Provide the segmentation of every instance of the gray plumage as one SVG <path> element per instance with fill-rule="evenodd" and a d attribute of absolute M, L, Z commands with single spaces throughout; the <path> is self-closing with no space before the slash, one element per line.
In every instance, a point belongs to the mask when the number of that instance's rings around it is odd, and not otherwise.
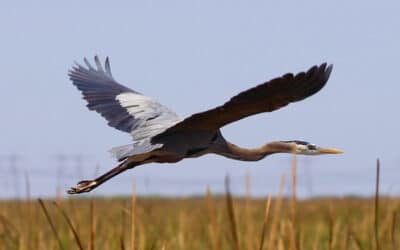
<path fill-rule="evenodd" d="M 119 146 L 115 147 L 110 150 L 110 152 L 118 161 L 122 161 L 128 157 L 134 155 L 138 155 L 146 153 L 162 147 L 164 145 L 160 143 L 151 143 L 150 139 L 141 139 L 143 140 L 135 141 L 131 144 Z"/>
<path fill-rule="evenodd" d="M 135 154 L 143 153 L 160 147 L 160 144 L 151 144 L 149 138 L 161 133 L 176 123 L 181 120 L 174 112 L 150 98 L 122 85 L 115 81 L 112 75 L 108 57 L 105 62 L 105 71 L 103 68 L 97 56 L 95 56 L 96 69 L 91 65 L 85 57 L 84 61 L 87 68 L 77 63 L 69 73 L 70 79 L 77 88 L 81 91 L 89 109 L 98 112 L 108 121 L 108 125 L 124 132 L 130 133 L 135 141 L 133 144 L 114 148 L 110 151 L 118 159 L 122 159 L 130 155 Z"/>

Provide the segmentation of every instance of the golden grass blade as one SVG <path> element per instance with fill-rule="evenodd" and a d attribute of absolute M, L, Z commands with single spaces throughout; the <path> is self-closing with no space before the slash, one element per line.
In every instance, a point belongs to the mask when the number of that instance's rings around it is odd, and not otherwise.
<path fill-rule="evenodd" d="M 121 223 L 120 240 L 120 248 L 121 250 L 125 250 L 125 220 L 126 218 L 125 213 L 126 215 L 125 209 L 125 205 L 123 202 L 122 206 L 121 215 Z"/>
<path fill-rule="evenodd" d="M 84 249 L 78 234 L 73 224 L 71 219 L 68 216 L 64 209 L 61 208 L 58 204 L 58 203 L 53 201 L 53 205 L 59 210 L 66 221 L 70 229 L 73 234 L 75 241 L 77 244 L 79 249 L 82 250 Z"/>
<path fill-rule="evenodd" d="M 296 152 L 293 152 L 292 163 L 292 183 L 291 204 L 291 227 L 292 227 L 290 231 L 291 232 L 290 241 L 290 248 L 291 250 L 295 250 L 299 249 L 298 233 L 297 224 L 297 172 L 297 156 Z"/>
<path fill-rule="evenodd" d="M 179 249 L 186 249 L 185 246 L 186 245 L 185 240 L 185 227 L 186 221 L 185 214 L 182 209 L 181 211 L 180 209 L 178 216 L 178 241 Z"/>
<path fill-rule="evenodd" d="M 375 245 L 377 250 L 380 250 L 379 233 L 379 190 L 380 170 L 380 162 L 378 158 L 376 164 L 376 182 L 375 197 L 374 216 L 374 231 Z"/>
<path fill-rule="evenodd" d="M 131 232 L 130 245 L 130 249 L 133 250 L 135 249 L 135 238 L 136 214 L 136 187 L 135 180 L 133 180 L 132 184 L 132 188 L 131 205 L 131 212 L 130 210 L 131 216 Z"/>
<path fill-rule="evenodd" d="M 276 204 L 274 207 L 274 213 L 270 236 L 269 241 L 268 249 L 276 249 L 276 247 L 278 243 L 278 239 L 277 238 L 278 232 L 277 232 L 280 218 L 281 214 L 281 209 L 282 205 L 284 188 L 286 183 L 286 176 L 287 175 L 283 174 L 280 179 L 279 189 Z"/>
<path fill-rule="evenodd" d="M 349 248 L 350 230 L 348 226 L 346 228 L 346 233 L 344 238 L 343 239 L 342 248 L 340 249 L 346 250 L 350 249 Z"/>
<path fill-rule="evenodd" d="M 242 217 L 245 225 L 245 237 L 246 235 L 245 241 L 247 245 L 247 249 L 254 249 L 256 245 L 254 243 L 254 230 L 253 225 L 255 224 L 250 222 L 252 221 L 251 214 L 251 204 L 250 206 L 251 200 L 251 177 L 248 171 L 245 176 L 245 216 Z"/>
<path fill-rule="evenodd" d="M 266 229 L 267 224 L 269 215 L 271 200 L 272 197 L 271 194 L 269 194 L 266 202 L 264 215 L 264 219 L 263 221 L 261 234 L 260 241 L 260 245 L 259 250 L 262 250 L 264 245 L 264 241 Z"/>
<path fill-rule="evenodd" d="M 138 229 L 140 233 L 139 236 L 139 241 L 138 246 L 139 244 L 138 250 L 143 250 L 147 249 L 146 246 L 146 235 L 145 228 L 143 224 L 144 223 L 139 223 L 138 225 Z"/>
<path fill-rule="evenodd" d="M 54 225 L 52 220 L 42 200 L 39 197 L 38 201 L 47 220 L 56 239 L 58 243 L 59 247 L 59 249 L 61 249 L 63 250 L 64 248 L 57 232 L 55 225 Z"/>
<path fill-rule="evenodd" d="M 3 224 L 2 236 L 0 239 L 4 239 L 5 242 L 8 238 L 10 240 L 13 248 L 18 249 L 19 247 L 20 234 L 14 225 L 4 216 L 0 214 L 0 221 L 2 226 Z M 13 235 L 15 234 L 16 236 L 14 237 Z"/>
<path fill-rule="evenodd" d="M 297 155 L 298 154 L 294 153 L 292 155 L 292 173 L 291 178 L 292 176 L 292 183 L 291 204 L 292 220 L 295 216 L 296 212 L 297 192 L 297 189 L 296 191 L 297 185 Z"/>
<path fill-rule="evenodd" d="M 25 201 L 25 210 L 27 214 L 27 218 L 26 229 L 28 231 L 27 240 L 27 245 L 31 245 L 32 239 L 32 228 L 33 223 L 32 208 L 31 195 L 30 186 L 30 182 L 29 175 L 27 171 L 24 171 L 25 183 L 25 189 L 26 194 Z"/>
<path fill-rule="evenodd" d="M 206 195 L 209 224 L 209 233 L 211 241 L 211 245 L 213 250 L 217 250 L 220 249 L 219 242 L 219 234 L 215 212 L 214 200 L 213 199 L 212 193 L 209 186 L 207 186 Z"/>
<path fill-rule="evenodd" d="M 361 240 L 354 234 L 355 233 L 351 231 L 350 234 L 351 240 L 352 238 L 358 250 L 362 250 L 363 249 L 362 247 Z"/>
<path fill-rule="evenodd" d="M 392 215 L 391 232 L 391 241 L 392 249 L 394 250 L 398 249 L 397 247 L 396 236 L 395 238 L 396 233 L 395 235 L 396 225 L 396 219 L 397 215 L 396 211 L 393 211 Z"/>
<path fill-rule="evenodd" d="M 246 204 L 248 207 L 251 197 L 251 177 L 249 173 L 247 171 L 245 179 L 246 193 Z"/>
<path fill-rule="evenodd" d="M 95 248 L 95 243 L 94 245 L 95 237 L 95 219 L 94 202 L 92 197 L 90 200 L 90 231 L 89 246 L 89 250 L 94 250 Z"/>
<path fill-rule="evenodd" d="M 333 209 L 330 203 L 328 211 L 328 249 L 331 250 L 332 250 L 333 244 L 333 226 L 334 228 L 333 221 Z"/>
<path fill-rule="evenodd" d="M 236 221 L 235 216 L 233 203 L 232 198 L 230 191 L 229 176 L 226 176 L 225 180 L 226 198 L 228 214 L 231 230 L 233 247 L 232 248 L 236 250 L 240 250 L 238 234 L 237 229 Z"/>

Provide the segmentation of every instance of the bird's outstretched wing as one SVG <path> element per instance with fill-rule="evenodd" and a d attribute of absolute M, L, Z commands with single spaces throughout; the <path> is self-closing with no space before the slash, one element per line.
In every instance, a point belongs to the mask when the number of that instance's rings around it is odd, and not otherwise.
<path fill-rule="evenodd" d="M 164 131 L 160 136 L 176 131 L 199 130 L 215 130 L 229 123 L 239 120 L 248 116 L 264 112 L 271 112 L 287 105 L 292 102 L 300 101 L 316 93 L 324 86 L 328 79 L 332 69 L 332 65 L 328 65 L 324 63 L 319 66 L 314 66 L 306 72 L 302 72 L 295 75 L 289 73 L 264 83 L 240 93 L 221 106 L 209 110 L 204 112 L 194 114 Z"/>
<path fill-rule="evenodd" d="M 70 79 L 73 83 L 82 93 L 84 98 L 87 102 L 87 106 L 90 110 L 94 110 L 101 114 L 108 122 L 110 126 L 122 131 L 130 133 L 134 140 L 142 140 L 153 136 L 162 132 L 179 121 L 179 117 L 172 111 L 152 99 L 126 87 L 116 82 L 112 76 L 108 58 L 106 58 L 104 69 L 99 59 L 95 56 L 96 69 L 91 65 L 85 57 L 84 61 L 87 68 L 77 63 L 69 72 Z"/>

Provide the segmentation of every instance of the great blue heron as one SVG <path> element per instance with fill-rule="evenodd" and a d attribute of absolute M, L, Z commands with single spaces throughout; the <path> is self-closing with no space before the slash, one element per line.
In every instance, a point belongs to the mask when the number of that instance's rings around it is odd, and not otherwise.
<path fill-rule="evenodd" d="M 108 121 L 108 125 L 122 131 L 130 133 L 133 138 L 133 143 L 111 149 L 111 153 L 119 160 L 119 165 L 95 179 L 81 181 L 74 187 L 68 190 L 69 194 L 88 192 L 115 176 L 128 169 L 151 162 L 164 163 L 174 163 L 186 158 L 198 157 L 210 153 L 221 155 L 232 159 L 244 161 L 258 161 L 271 154 L 278 153 L 294 153 L 307 155 L 334 154 L 342 153 L 339 149 L 327 148 L 322 148 L 310 143 L 296 140 L 290 141 L 274 141 L 257 148 L 248 149 L 240 147 L 227 141 L 221 134 L 220 128 L 230 123 L 258 113 L 274 111 L 293 102 L 302 100 L 318 92 L 326 83 L 333 67 L 325 63 L 311 68 L 306 72 L 302 72 L 295 75 L 289 73 L 247 90 L 235 96 L 221 106 L 202 112 L 194 114 L 184 119 L 179 118 L 177 114 L 154 100 L 120 84 L 113 78 L 108 58 L 106 58 L 104 68 L 96 55 L 95 57 L 96 69 L 91 65 L 85 57 L 84 61 L 87 67 L 76 64 L 69 73 L 70 80 L 81 91 L 89 109 L 97 111 Z"/>

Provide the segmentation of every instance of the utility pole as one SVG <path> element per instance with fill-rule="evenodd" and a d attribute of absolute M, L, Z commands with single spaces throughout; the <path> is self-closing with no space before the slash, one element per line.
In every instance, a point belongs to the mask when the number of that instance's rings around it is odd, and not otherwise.
<path fill-rule="evenodd" d="M 62 193 L 61 189 L 62 185 L 62 178 L 64 173 L 64 169 L 65 169 L 68 156 L 65 154 L 61 153 L 55 156 L 55 158 L 57 163 L 56 172 L 56 182 L 57 180 L 56 192 L 57 202 L 61 202 L 60 201 L 62 197 Z"/>
<path fill-rule="evenodd" d="M 2 181 L 5 187 L 4 189 L 7 189 L 13 186 L 15 199 L 16 198 L 20 198 L 19 166 L 18 166 L 21 159 L 21 156 L 17 154 L 11 154 L 7 155 L 1 155 L 0 158 L 0 162 L 5 164 L 1 164 L 4 166 L 4 171 L 1 171 L 7 175 L 5 176 L 4 177 L 4 181 Z"/>

